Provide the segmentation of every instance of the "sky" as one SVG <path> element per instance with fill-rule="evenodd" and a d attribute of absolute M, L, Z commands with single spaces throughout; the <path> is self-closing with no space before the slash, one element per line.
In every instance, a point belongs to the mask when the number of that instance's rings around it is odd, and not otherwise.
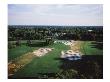
<path fill-rule="evenodd" d="M 82 26 L 102 26 L 103 24 L 103 5 L 101 4 L 36 4 L 38 5 L 32 4 L 9 4 L 8 7 L 8 25 L 65 25 Z"/>

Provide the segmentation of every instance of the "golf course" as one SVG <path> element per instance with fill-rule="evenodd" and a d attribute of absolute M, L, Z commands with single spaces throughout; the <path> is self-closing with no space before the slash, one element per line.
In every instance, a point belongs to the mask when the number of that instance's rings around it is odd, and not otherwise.
<path fill-rule="evenodd" d="M 103 71 L 101 70 L 100 69 L 102 59 L 103 51 L 96 46 L 98 45 L 94 43 L 97 43 L 93 41 L 75 41 L 73 42 L 78 43 L 72 47 L 72 45 L 66 45 L 62 43 L 57 42 L 47 46 L 41 47 L 32 47 L 28 46 L 24 43 L 19 46 L 16 47 L 8 50 L 9 55 L 8 58 L 9 59 L 8 62 L 9 62 L 8 66 L 9 66 L 8 70 L 9 74 L 9 78 L 76 78 L 77 75 L 77 78 L 87 78 L 87 76 L 86 73 L 83 73 L 85 68 L 84 67 L 86 63 L 86 66 L 90 66 L 90 64 L 94 66 L 95 67 L 90 68 L 89 69 L 89 70 L 93 70 L 97 69 L 98 71 L 97 67 L 98 65 L 99 71 Z M 74 50 L 74 48 L 77 48 L 82 54 L 82 60 L 81 60 L 79 61 L 68 61 L 62 60 L 60 56 L 61 56 L 61 51 L 64 50 L 70 50 L 70 49 Z M 47 53 L 46 54 L 46 55 L 40 57 L 33 55 L 33 53 L 32 52 L 39 49 L 40 48 L 53 48 L 53 50 Z M 93 78 L 93 76 L 90 72 L 92 71 L 88 71 L 88 74 L 92 76 L 91 78 Z M 72 64 L 76 62 L 78 65 L 74 67 L 75 64 Z M 83 65 L 84 63 L 84 66 L 79 67 L 78 66 Z M 71 73 L 73 74 L 68 76 L 69 73 Z M 80 69 L 84 70 L 83 71 L 83 72 L 79 70 Z M 95 66 L 95 64 L 96 65 L 96 69 Z M 97 78 L 99 78 L 98 75 Z M 82 61 L 82 65 L 81 62 L 81 61 Z M 77 66 L 78 68 L 76 69 Z M 89 57 L 90 56 L 92 57 Z M 98 57 L 95 57 L 96 56 Z M 88 57 L 90 58 L 87 58 Z M 94 57 L 96 58 L 93 58 Z M 88 77 L 89 78 L 91 77 Z"/>

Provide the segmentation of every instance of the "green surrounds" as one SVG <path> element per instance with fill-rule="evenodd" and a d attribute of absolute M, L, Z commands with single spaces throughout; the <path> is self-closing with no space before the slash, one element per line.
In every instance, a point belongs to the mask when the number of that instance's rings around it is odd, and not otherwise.
<path fill-rule="evenodd" d="M 81 50 L 81 52 L 85 55 L 103 55 L 103 49 L 101 49 L 97 48 L 94 44 L 91 43 L 95 41 L 82 41 Z M 102 45 L 102 47 L 103 47 L 103 46 Z"/>
<path fill-rule="evenodd" d="M 59 67 L 61 64 L 60 60 L 57 59 L 59 58 L 61 54 L 60 54 L 62 50 L 66 50 L 70 49 L 69 46 L 67 46 L 61 43 L 54 43 L 54 44 L 47 47 L 55 48 L 54 49 L 54 50 L 50 52 L 46 55 L 40 58 L 37 57 L 35 58 L 28 64 L 24 67 L 19 70 L 17 70 L 19 71 L 15 73 L 13 77 L 17 78 L 18 77 L 34 77 L 38 76 L 38 73 L 55 73 L 59 72 L 60 68 Z"/>

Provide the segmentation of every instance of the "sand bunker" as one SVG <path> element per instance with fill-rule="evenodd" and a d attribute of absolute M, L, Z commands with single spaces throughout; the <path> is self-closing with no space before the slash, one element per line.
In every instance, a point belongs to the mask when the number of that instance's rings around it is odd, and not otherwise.
<path fill-rule="evenodd" d="M 53 48 L 41 48 L 39 49 L 34 51 L 33 54 L 39 57 L 46 55 L 47 53 L 53 50 Z"/>
<path fill-rule="evenodd" d="M 74 41 L 75 40 L 70 40 L 66 41 L 62 40 L 57 40 L 59 41 L 54 41 L 54 43 L 62 43 L 66 45 L 72 45 Z"/>
<path fill-rule="evenodd" d="M 65 51 L 61 51 L 61 58 L 64 58 L 70 60 L 77 60 L 81 59 L 81 55 L 82 56 L 80 52 L 75 52 L 72 50 L 69 50 Z"/>

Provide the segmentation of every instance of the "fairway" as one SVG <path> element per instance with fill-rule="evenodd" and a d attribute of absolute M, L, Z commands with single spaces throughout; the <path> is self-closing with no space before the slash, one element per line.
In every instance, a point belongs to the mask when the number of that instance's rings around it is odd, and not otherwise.
<path fill-rule="evenodd" d="M 15 72 L 13 76 L 9 77 L 12 78 L 35 78 L 33 77 L 37 78 L 36 77 L 38 78 L 39 74 L 43 75 L 42 74 L 46 75 L 44 74 L 57 73 L 61 71 L 61 70 L 60 66 L 63 65 L 63 64 L 64 63 L 59 60 L 57 59 L 59 59 L 61 55 L 61 51 L 64 50 L 69 50 L 71 48 L 74 50 L 80 50 L 81 54 L 82 52 L 84 56 L 89 55 L 102 55 L 103 53 L 103 51 L 102 50 L 97 48 L 98 47 L 91 47 L 93 46 L 92 42 L 93 43 L 92 41 L 75 41 L 75 43 L 76 43 L 74 47 L 72 45 L 72 47 L 65 45 L 62 43 L 55 43 L 51 45 L 45 46 L 46 47 L 50 48 L 54 48 L 54 50 L 48 53 L 44 56 L 40 57 L 36 57 L 34 56 L 30 57 L 32 55 L 31 53 L 29 57 L 27 56 L 25 56 L 25 53 L 28 53 L 33 51 L 39 48 L 40 47 L 29 47 L 25 45 L 22 45 L 15 48 L 9 50 L 9 58 L 10 60 L 8 61 L 11 61 L 15 59 L 15 62 L 26 64 L 27 65 L 22 66 L 24 67 L 19 68 L 17 72 Z M 11 56 L 14 56 L 14 57 L 11 58 Z M 30 58 L 32 59 L 27 59 Z M 15 53 L 15 56 L 14 55 Z"/>
<path fill-rule="evenodd" d="M 55 60 L 58 58 L 60 58 L 61 52 L 61 50 L 68 50 L 69 48 L 69 46 L 67 46 L 61 43 L 56 43 L 47 47 L 54 48 L 54 50 L 50 52 L 46 55 L 40 58 L 36 57 L 28 64 L 27 65 L 16 72 L 13 77 L 15 78 L 17 77 L 21 78 L 19 77 L 37 77 L 37 73 L 56 73 L 60 70 L 59 67 L 61 63 L 59 60 Z"/>

